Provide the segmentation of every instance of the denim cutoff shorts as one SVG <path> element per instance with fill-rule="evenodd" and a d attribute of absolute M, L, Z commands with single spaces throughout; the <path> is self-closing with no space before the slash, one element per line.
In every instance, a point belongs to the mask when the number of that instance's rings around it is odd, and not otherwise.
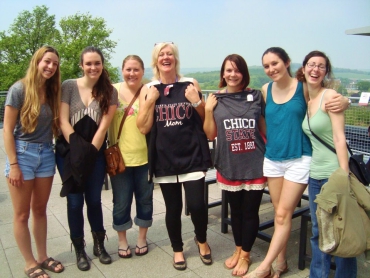
<path fill-rule="evenodd" d="M 15 140 L 16 153 L 17 159 L 18 164 L 23 174 L 24 180 L 31 180 L 37 177 L 41 178 L 54 176 L 55 172 L 55 161 L 54 146 L 52 142 L 48 143 L 31 143 L 19 140 Z M 4 173 L 6 177 L 9 177 L 10 167 L 9 162 L 7 156 Z"/>

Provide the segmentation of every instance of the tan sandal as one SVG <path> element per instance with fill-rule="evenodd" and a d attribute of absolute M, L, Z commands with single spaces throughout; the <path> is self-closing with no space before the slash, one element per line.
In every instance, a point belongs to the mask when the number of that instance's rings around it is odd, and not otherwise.
<path fill-rule="evenodd" d="M 287 262 L 287 261 L 286 259 L 283 263 L 277 264 L 275 265 L 274 269 L 275 273 L 275 277 L 278 278 L 283 274 L 287 273 L 289 270 Z"/>
<path fill-rule="evenodd" d="M 256 268 L 253 272 L 252 272 L 246 276 L 241 277 L 244 278 L 272 278 L 274 275 L 274 270 L 271 266 L 270 270 L 264 271 L 262 272 L 258 272 Z"/>
<path fill-rule="evenodd" d="M 232 273 L 232 276 L 237 277 L 241 277 L 243 276 L 248 272 L 249 268 L 249 267 L 251 263 L 250 257 L 240 257 L 239 260 L 240 261 L 242 262 L 241 265 L 245 263 L 249 266 L 248 267 L 244 273 L 240 274 L 236 274 Z M 240 263 L 238 261 L 238 263 L 235 267 Z"/>
<path fill-rule="evenodd" d="M 236 255 L 240 256 L 241 251 L 234 251 L 233 255 L 231 256 L 231 260 L 233 260 L 235 256 L 238 256 Z M 236 266 L 238 262 L 234 265 L 234 266 L 230 267 L 226 265 L 226 260 L 224 263 L 224 268 L 229 269 L 229 270 L 235 268 L 235 265 Z"/>

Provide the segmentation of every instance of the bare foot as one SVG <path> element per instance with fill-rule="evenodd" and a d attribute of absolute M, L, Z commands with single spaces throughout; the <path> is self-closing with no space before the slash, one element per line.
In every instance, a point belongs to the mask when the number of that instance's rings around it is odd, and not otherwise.
<path fill-rule="evenodd" d="M 185 261 L 185 259 L 183 253 L 184 252 L 174 252 L 174 261 L 175 263 L 183 261 Z"/>
<path fill-rule="evenodd" d="M 226 258 L 225 264 L 224 262 L 226 268 L 230 269 L 234 268 L 237 264 L 240 256 L 240 252 L 241 252 L 239 248 L 239 250 L 237 249 L 238 250 L 234 251 L 233 255 L 227 259 Z"/>
<path fill-rule="evenodd" d="M 248 271 L 250 263 L 250 258 L 248 257 L 244 257 L 240 256 L 240 257 L 237 264 L 234 269 L 232 273 L 233 276 L 241 276 L 245 275 Z"/>
<path fill-rule="evenodd" d="M 128 245 L 124 246 L 125 245 L 119 245 L 118 253 L 119 257 L 123 258 L 127 258 L 131 257 L 131 253 L 130 249 Z"/>

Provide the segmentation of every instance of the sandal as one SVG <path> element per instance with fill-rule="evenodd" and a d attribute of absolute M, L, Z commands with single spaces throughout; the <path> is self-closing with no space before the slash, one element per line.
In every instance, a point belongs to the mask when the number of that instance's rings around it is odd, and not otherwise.
<path fill-rule="evenodd" d="M 128 251 L 130 248 L 128 245 L 127 249 L 119 248 L 118 249 L 118 256 L 121 258 L 125 258 L 123 259 L 130 258 L 132 257 L 132 253 L 130 252 L 129 254 Z M 121 251 L 126 252 L 126 255 L 123 255 L 119 253 Z"/>
<path fill-rule="evenodd" d="M 40 267 L 42 266 L 38 265 L 34 267 L 24 271 L 24 273 L 28 276 L 26 277 L 33 278 L 43 278 L 44 275 L 48 275 L 46 276 L 51 277 Z M 40 271 L 36 272 L 37 270 L 41 270 Z"/>
<path fill-rule="evenodd" d="M 143 256 L 147 254 L 148 252 L 148 245 L 146 244 L 145 246 L 141 247 L 140 248 L 137 244 L 136 247 L 138 250 L 139 248 L 139 252 L 136 252 L 136 249 L 135 251 L 135 255 L 139 256 Z M 140 250 L 145 248 L 146 248 L 147 248 L 146 251 L 142 252 Z"/>
<path fill-rule="evenodd" d="M 248 267 L 244 273 L 240 274 L 236 274 L 232 273 L 232 276 L 237 277 L 241 277 L 243 276 L 248 272 L 249 268 L 249 267 L 251 263 L 250 257 L 242 257 L 238 259 L 241 260 L 241 265 L 246 263 Z"/>
<path fill-rule="evenodd" d="M 64 271 L 64 267 L 61 262 L 56 260 L 51 257 L 49 257 L 49 258 L 43 261 L 40 265 L 41 268 L 44 269 L 48 270 L 55 273 L 60 273 Z M 57 269 L 57 266 L 61 265 L 61 269 Z"/>
<path fill-rule="evenodd" d="M 280 276 L 281 275 L 287 273 L 289 269 L 288 266 L 287 261 L 286 259 L 283 263 L 277 264 L 275 265 L 274 269 L 275 273 L 275 277 L 279 278 Z"/>
<path fill-rule="evenodd" d="M 231 261 L 233 260 L 235 256 L 240 255 L 241 251 L 234 251 L 233 255 L 231 257 Z M 226 265 L 226 261 L 225 260 L 224 265 L 225 268 L 230 270 L 234 268 L 237 264 L 231 267 L 230 267 Z"/>
<path fill-rule="evenodd" d="M 274 275 L 274 271 L 272 267 L 271 266 L 270 270 L 265 271 L 261 272 L 258 272 L 256 268 L 253 272 L 252 272 L 246 276 L 241 277 L 244 278 L 272 278 Z"/>
<path fill-rule="evenodd" d="M 202 262 L 206 265 L 210 265 L 212 264 L 212 260 L 211 253 L 210 253 L 211 254 L 202 255 L 200 251 L 200 248 L 199 243 L 196 237 L 195 235 L 194 240 L 198 248 L 199 255 Z M 207 244 L 210 250 L 210 252 L 211 252 L 211 249 L 209 245 Z"/>

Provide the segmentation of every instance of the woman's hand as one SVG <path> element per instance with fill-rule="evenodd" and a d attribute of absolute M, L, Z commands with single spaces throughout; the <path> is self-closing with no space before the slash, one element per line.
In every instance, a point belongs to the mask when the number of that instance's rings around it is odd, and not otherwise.
<path fill-rule="evenodd" d="M 151 86 L 148 90 L 146 96 L 146 101 L 148 101 L 152 103 L 153 101 L 153 103 L 159 98 L 160 94 L 158 90 L 155 86 Z"/>
<path fill-rule="evenodd" d="M 24 184 L 24 180 L 22 172 L 20 169 L 18 164 L 15 164 L 10 166 L 10 170 L 8 179 L 10 184 L 14 186 L 19 187 L 23 185 Z"/>
<path fill-rule="evenodd" d="M 215 95 L 214 94 L 210 94 L 207 99 L 205 107 L 206 112 L 210 112 L 213 111 L 217 104 L 217 99 Z"/>
<path fill-rule="evenodd" d="M 190 103 L 193 104 L 199 102 L 200 99 L 199 94 L 197 89 L 193 84 L 189 84 L 186 89 L 185 92 L 185 96 Z"/>
<path fill-rule="evenodd" d="M 342 96 L 341 94 L 337 93 L 334 96 L 333 95 L 329 101 L 325 103 L 325 107 L 326 111 L 329 111 L 334 113 L 341 112 L 345 111 L 349 106 L 348 98 Z"/>

